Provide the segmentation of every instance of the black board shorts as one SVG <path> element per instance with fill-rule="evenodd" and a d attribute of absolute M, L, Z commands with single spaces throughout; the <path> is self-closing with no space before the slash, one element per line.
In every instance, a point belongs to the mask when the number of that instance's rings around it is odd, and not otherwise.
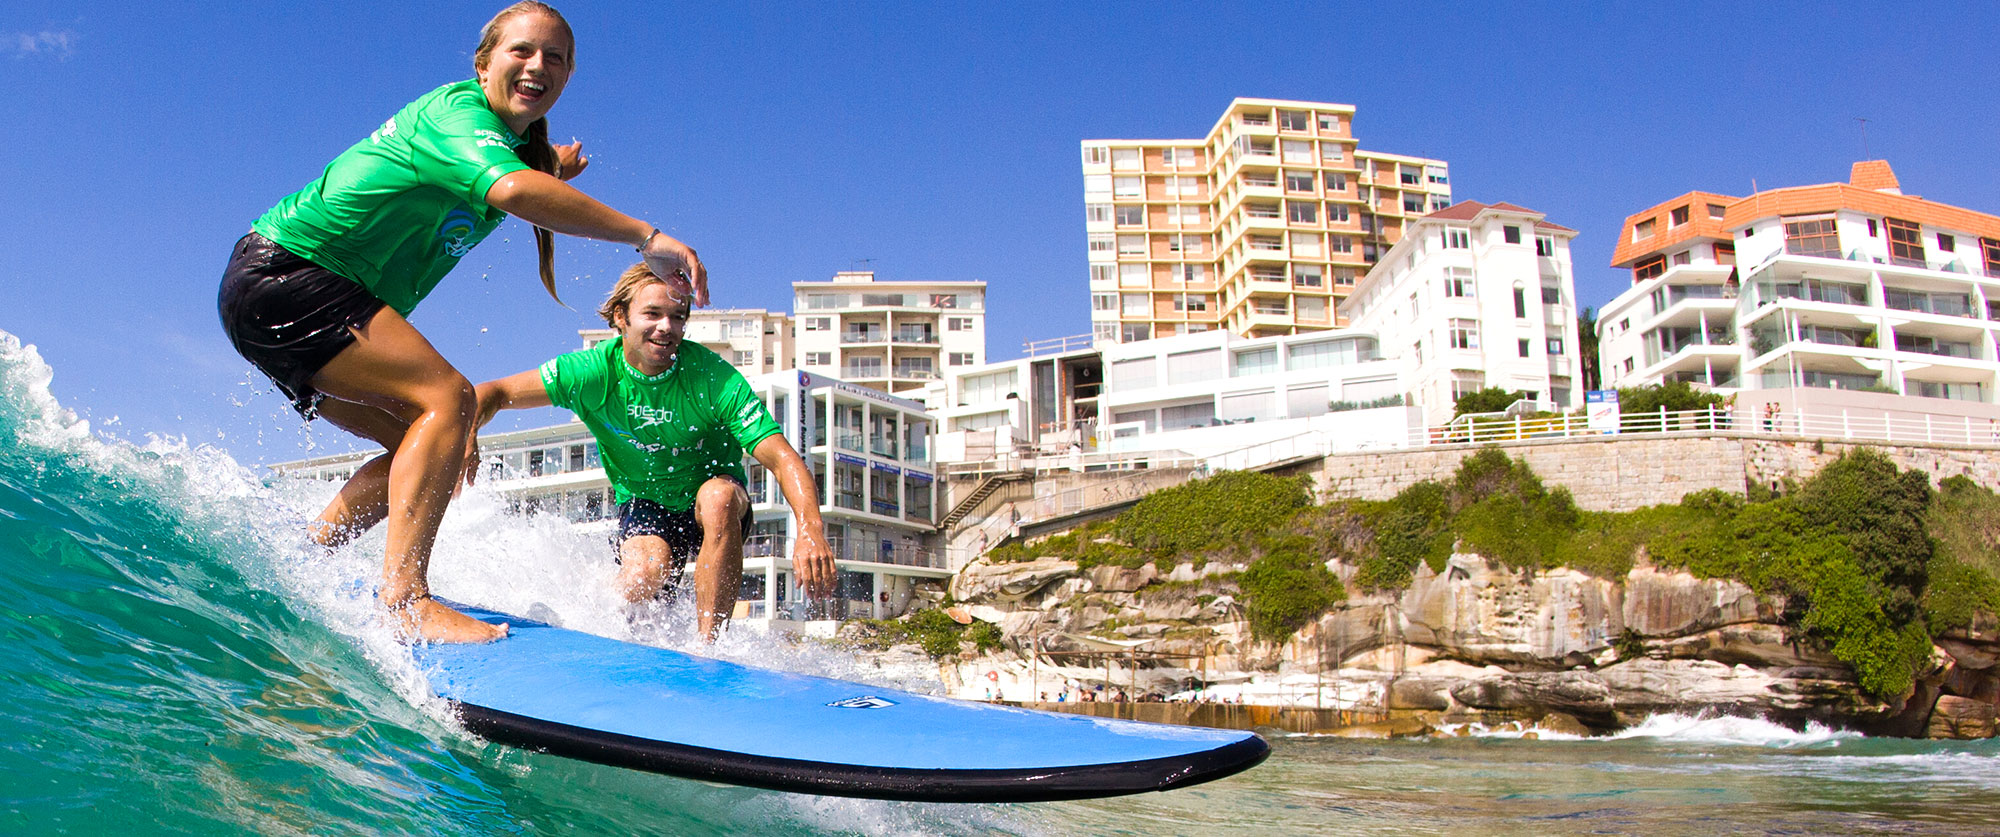
<path fill-rule="evenodd" d="M 675 512 L 651 500 L 635 497 L 619 506 L 620 517 L 617 538 L 618 545 L 635 536 L 656 536 L 665 540 L 669 548 L 671 565 L 670 580 L 699 550 L 705 533 L 692 508 Z M 741 519 L 740 531 L 747 539 L 753 523 L 753 514 L 747 503 Z M 719 475 L 741 486 L 741 482 L 728 475 Z"/>
<path fill-rule="evenodd" d="M 363 327 L 385 304 L 357 282 L 333 273 L 252 231 L 237 242 L 223 276 L 218 295 L 220 323 L 237 351 L 267 376 L 283 391 L 303 418 L 312 420 L 323 395 L 311 386 L 311 378 L 356 339 L 349 329 Z"/>

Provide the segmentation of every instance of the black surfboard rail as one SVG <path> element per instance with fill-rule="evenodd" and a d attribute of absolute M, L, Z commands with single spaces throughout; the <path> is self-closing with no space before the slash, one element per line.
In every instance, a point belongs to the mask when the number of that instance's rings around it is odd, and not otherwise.
<path fill-rule="evenodd" d="M 1097 798 L 1177 789 L 1226 777 L 1252 768 L 1269 757 L 1269 744 L 1256 734 L 1210 750 L 1179 756 L 1122 763 L 1013 769 L 919 769 L 853 765 L 763 756 L 657 741 L 533 718 L 461 702 L 453 702 L 467 731 L 498 743 L 585 761 L 685 778 L 798 793 L 904 801 L 971 803 L 1036 802 Z"/>

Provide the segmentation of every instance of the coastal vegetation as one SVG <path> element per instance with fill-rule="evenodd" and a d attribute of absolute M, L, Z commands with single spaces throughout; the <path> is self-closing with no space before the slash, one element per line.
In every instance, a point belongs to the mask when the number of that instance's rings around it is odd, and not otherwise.
<path fill-rule="evenodd" d="M 1398 591 L 1411 585 L 1422 565 L 1441 573 L 1453 553 L 1474 553 L 1516 572 L 1566 567 L 1604 578 L 1622 579 L 1640 559 L 1705 578 L 1737 580 L 1780 605 L 1781 618 L 1796 640 L 1823 648 L 1854 669 L 1862 689 L 1879 697 L 1904 693 L 1927 661 L 1934 637 L 2000 610 L 2000 496 L 1962 476 L 1948 478 L 1935 490 L 1926 472 L 1901 469 L 1881 453 L 1862 448 L 1844 455 L 1804 482 L 1739 495 L 1713 490 L 1691 493 L 1680 502 L 1619 513 L 1583 512 L 1564 487 L 1548 488 L 1526 464 L 1491 446 L 1465 458 L 1450 480 L 1418 482 L 1387 501 L 1343 499 L 1315 505 L 1304 481 L 1246 472 L 1225 473 L 1155 492 L 1123 514 L 1032 545 L 1010 545 L 988 555 L 993 563 L 1059 557 L 1088 567 L 1198 564 L 1220 559 L 1246 568 L 1220 581 L 1234 583 L 1255 636 L 1280 641 L 1345 599 L 1347 590 L 1329 566 L 1349 565 L 1356 590 Z M 1620 656 L 1638 654 L 1644 637 L 1621 636 Z"/>

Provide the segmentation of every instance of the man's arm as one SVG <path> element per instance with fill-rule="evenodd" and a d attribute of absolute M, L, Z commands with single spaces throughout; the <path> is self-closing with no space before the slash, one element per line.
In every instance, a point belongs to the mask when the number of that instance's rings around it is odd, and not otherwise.
<path fill-rule="evenodd" d="M 772 474 L 795 517 L 798 535 L 793 544 L 793 567 L 801 586 L 809 596 L 818 599 L 830 598 L 834 591 L 836 572 L 834 556 L 827 542 L 811 472 L 802 458 L 781 434 L 774 434 L 757 443 L 751 455 Z"/>
<path fill-rule="evenodd" d="M 472 432 L 468 434 L 463 479 L 468 484 L 475 482 L 480 464 L 477 431 L 490 422 L 497 412 L 503 409 L 525 409 L 552 405 L 552 401 L 542 383 L 539 370 L 531 369 L 512 376 L 479 384 L 475 389 L 477 405 Z"/>

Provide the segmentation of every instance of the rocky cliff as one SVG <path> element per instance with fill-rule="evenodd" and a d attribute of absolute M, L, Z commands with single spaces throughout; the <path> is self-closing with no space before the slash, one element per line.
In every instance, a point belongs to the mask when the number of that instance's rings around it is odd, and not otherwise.
<path fill-rule="evenodd" d="M 1426 723 L 1529 721 L 1607 731 L 1659 712 L 1726 712 L 1797 722 L 1816 720 L 1878 734 L 1968 738 L 1992 736 L 2000 688 L 2000 633 L 1990 618 L 1940 639 L 1911 693 L 1884 700 L 1865 695 L 1845 665 L 1787 632 L 1784 601 L 1766 599 L 1742 584 L 1652 568 L 1643 560 L 1622 579 L 1598 578 L 1572 571 L 1517 572 L 1459 553 L 1438 573 L 1423 566 L 1409 589 L 1393 594 L 1349 590 L 1348 599 L 1279 644 L 1254 640 L 1238 603 L 1234 575 L 1245 567 L 1226 564 L 1087 568 L 1053 558 L 1013 563 L 974 562 L 953 579 L 950 592 L 971 617 L 999 625 L 1004 638 L 1001 651 L 954 660 L 947 674 L 960 696 L 1037 700 L 1099 687 L 1136 696 L 1194 694 L 1210 699 L 1354 710 L 1356 717 Z M 1354 567 L 1333 561 L 1326 566 L 1344 581 L 1352 580 Z"/>

